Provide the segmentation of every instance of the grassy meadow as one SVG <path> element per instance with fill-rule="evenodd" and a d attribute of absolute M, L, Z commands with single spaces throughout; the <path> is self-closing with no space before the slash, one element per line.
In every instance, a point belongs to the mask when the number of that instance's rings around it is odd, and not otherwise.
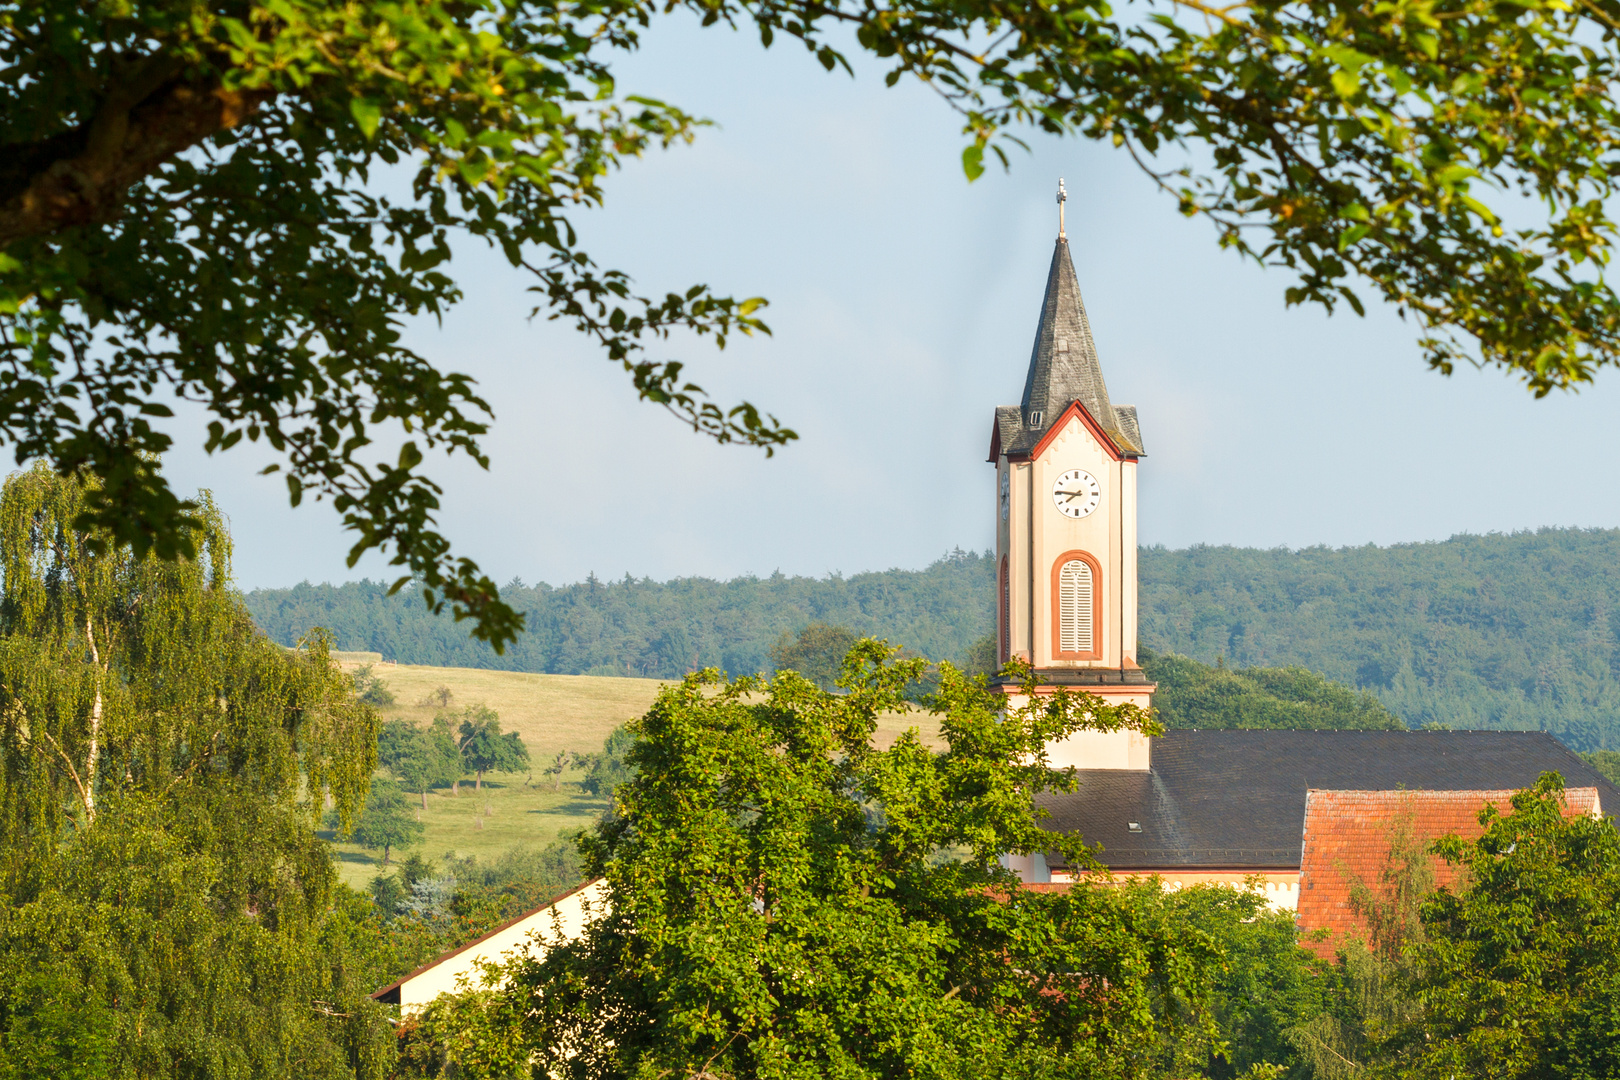
<path fill-rule="evenodd" d="M 377 654 L 335 652 L 334 657 L 349 671 L 369 662 L 396 702 L 380 711 L 389 719 L 403 719 L 426 726 L 438 711 L 482 703 L 498 712 L 504 730 L 518 732 L 529 749 L 534 772 L 486 776 L 483 792 L 475 791 L 471 780 L 462 784 L 458 797 L 443 789 L 429 792 L 420 819 L 426 827 L 426 839 L 417 851 L 436 861 L 447 852 L 489 858 L 517 845 L 544 846 L 590 826 L 607 807 L 604 801 L 582 792 L 572 769 L 560 778 L 541 776 L 541 769 L 560 752 L 596 752 L 613 728 L 647 711 L 666 680 L 540 674 L 380 663 Z M 334 844 L 343 881 L 363 889 L 378 871 L 379 856 L 353 844 Z M 918 727 L 926 743 L 938 742 L 938 725 L 922 714 L 894 714 L 881 718 L 877 740 L 886 745 L 908 727 Z M 448 690 L 449 704 L 439 704 Z"/>
<path fill-rule="evenodd" d="M 426 839 L 417 851 L 436 861 L 449 851 L 489 858 L 516 845 L 544 846 L 590 826 L 606 808 L 605 802 L 581 792 L 572 769 L 559 778 L 541 776 L 540 769 L 558 753 L 598 751 L 611 729 L 647 711 L 663 683 L 659 680 L 528 674 L 478 669 L 382 664 L 376 654 L 338 653 L 333 656 L 349 671 L 369 662 L 396 702 L 380 710 L 387 719 L 403 719 L 425 726 L 437 712 L 482 702 L 500 714 L 503 730 L 519 732 L 530 752 L 534 773 L 487 775 L 481 793 L 468 780 L 454 797 L 447 788 L 429 792 L 419 818 L 426 827 Z M 378 871 L 379 855 L 352 844 L 335 844 L 342 880 L 362 889 Z M 439 704 L 448 690 L 449 705 Z"/>

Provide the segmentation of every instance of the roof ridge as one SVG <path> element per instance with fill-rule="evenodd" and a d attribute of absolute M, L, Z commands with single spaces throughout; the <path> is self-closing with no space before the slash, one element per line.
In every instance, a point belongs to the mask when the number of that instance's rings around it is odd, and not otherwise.
<path fill-rule="evenodd" d="M 378 999 L 431 969 L 440 965 L 454 957 L 470 950 L 508 929 L 605 880 L 603 876 L 596 876 L 554 896 L 540 905 L 502 922 L 475 938 L 457 947 L 444 951 L 388 985 L 370 994 L 369 998 Z"/>

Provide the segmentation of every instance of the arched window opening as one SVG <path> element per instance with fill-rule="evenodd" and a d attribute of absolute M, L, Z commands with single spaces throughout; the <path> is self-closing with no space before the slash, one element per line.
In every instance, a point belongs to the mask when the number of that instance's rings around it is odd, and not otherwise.
<path fill-rule="evenodd" d="M 1071 660 L 1094 660 L 1101 656 L 1100 595 L 1100 569 L 1095 559 L 1084 551 L 1071 551 L 1061 555 L 1052 568 L 1052 640 L 1054 659 Z"/>
<path fill-rule="evenodd" d="M 1060 651 L 1066 653 L 1093 652 L 1093 580 L 1090 566 L 1079 560 L 1073 560 L 1064 564 L 1060 573 L 1059 595 Z"/>

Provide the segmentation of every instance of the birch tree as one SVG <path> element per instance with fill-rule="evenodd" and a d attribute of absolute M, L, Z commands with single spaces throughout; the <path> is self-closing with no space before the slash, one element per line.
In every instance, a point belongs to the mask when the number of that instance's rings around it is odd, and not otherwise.
<path fill-rule="evenodd" d="M 138 557 L 104 532 L 75 527 L 96 488 L 40 467 L 11 477 L 0 491 L 0 957 L 2 971 L 45 973 L 0 987 L 0 1058 L 20 1053 L 34 1074 L 170 1077 L 378 1076 L 388 1061 L 386 1031 L 332 930 L 335 871 L 314 830 L 327 792 L 345 830 L 358 813 L 375 763 L 377 719 L 317 640 L 294 652 L 268 641 L 251 623 L 230 583 L 230 541 L 222 515 L 205 494 L 199 500 L 189 559 Z M 92 1043 L 98 1071 L 84 1072 Z"/>

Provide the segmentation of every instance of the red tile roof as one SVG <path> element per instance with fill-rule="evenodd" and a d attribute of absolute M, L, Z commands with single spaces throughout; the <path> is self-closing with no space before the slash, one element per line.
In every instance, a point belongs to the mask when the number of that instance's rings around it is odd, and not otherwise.
<path fill-rule="evenodd" d="M 1311 789 L 1307 794 L 1298 914 L 1303 945 L 1330 959 L 1347 933 L 1366 936 L 1365 923 L 1350 905 L 1351 884 L 1358 880 L 1376 889 L 1391 852 L 1392 833 L 1403 816 L 1410 814 L 1413 837 L 1426 843 L 1451 834 L 1474 840 L 1484 832 L 1477 818 L 1487 803 L 1507 813 L 1513 790 L 1403 790 L 1359 791 Z M 1565 790 L 1570 814 L 1595 815 L 1602 812 L 1596 787 L 1576 787 Z M 1436 885 L 1454 885 L 1462 871 L 1434 858 Z M 1308 941 L 1307 934 L 1325 927 L 1331 934 L 1323 941 Z"/>

